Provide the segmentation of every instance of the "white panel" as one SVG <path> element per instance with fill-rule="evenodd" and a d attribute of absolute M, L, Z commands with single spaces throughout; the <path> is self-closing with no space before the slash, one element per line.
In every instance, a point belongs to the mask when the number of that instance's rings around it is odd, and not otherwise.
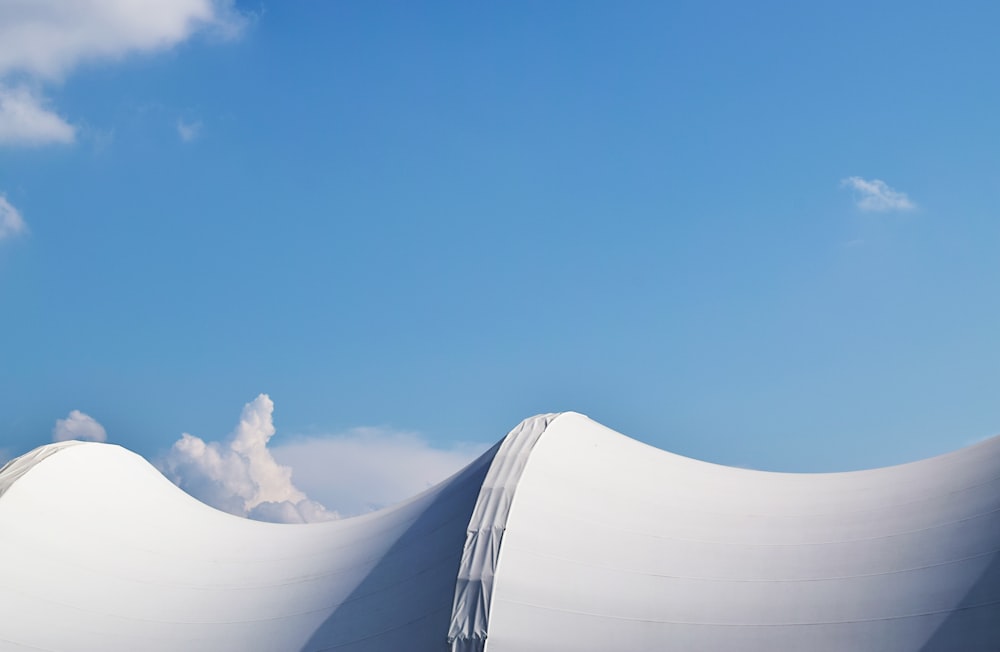
<path fill-rule="evenodd" d="M 45 446 L 0 469 L 0 651 L 98 652 L 271 652 L 448 652 L 450 633 L 455 649 L 500 652 L 712 651 L 907 652 L 998 652 L 1000 640 L 1000 437 L 929 461 L 867 471 L 806 475 L 755 472 L 690 460 L 632 441 L 576 413 L 531 418 L 468 468 L 410 501 L 363 517 L 310 525 L 278 525 L 249 521 L 210 509 L 178 490 L 144 460 L 116 446 L 89 443 Z"/>
<path fill-rule="evenodd" d="M 0 650 L 41 650 L 73 652 L 196 651 L 384 650 L 393 649 L 443 651 L 466 528 L 491 457 L 485 456 L 449 480 L 402 505 L 361 517 L 307 525 L 284 525 L 255 522 L 215 511 L 184 494 L 141 458 L 118 447 L 102 444 L 82 444 L 33 454 L 34 465 L 20 473 L 0 500 Z"/>
<path fill-rule="evenodd" d="M 944 651 L 1000 650 L 1000 439 L 923 462 L 867 471 L 835 474 L 780 474 L 728 468 L 679 457 L 635 442 L 574 413 L 560 415 L 540 438 L 523 473 L 510 514 L 498 565 L 487 647 L 488 652 L 639 650 L 798 650 L 837 652 L 844 650 Z M 977 626 L 954 626 L 960 617 Z"/>

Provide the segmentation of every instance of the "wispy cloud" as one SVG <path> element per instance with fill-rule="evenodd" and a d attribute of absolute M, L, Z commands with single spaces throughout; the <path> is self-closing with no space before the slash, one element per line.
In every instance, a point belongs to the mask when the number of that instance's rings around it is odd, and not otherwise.
<path fill-rule="evenodd" d="M 103 426 L 92 417 L 78 410 L 72 410 L 65 419 L 58 419 L 53 430 L 53 441 L 82 440 L 88 441 L 107 442 L 107 433 Z"/>
<path fill-rule="evenodd" d="M 330 435 L 297 438 L 273 448 L 274 457 L 280 462 L 294 468 L 296 483 L 311 495 L 325 504 L 335 507 L 342 514 L 355 515 L 392 504 L 413 496 L 461 469 L 488 448 L 488 444 L 462 443 L 442 448 L 433 446 L 420 434 L 368 427 Z"/>
<path fill-rule="evenodd" d="M 177 121 L 177 131 L 179 136 L 183 142 L 188 143 L 197 139 L 200 135 L 202 128 L 202 124 L 200 121 L 188 122 L 181 120 Z"/>
<path fill-rule="evenodd" d="M 13 237 L 26 232 L 27 226 L 20 213 L 6 198 L 3 194 L 0 194 L 0 241 Z"/>
<path fill-rule="evenodd" d="M 234 0 L 136 0 L 128 2 L 109 2 L 102 0 L 32 0 L 28 2 L 0 2 L 0 145 L 33 145 L 71 143 L 75 140 L 74 127 L 56 112 L 48 108 L 39 88 L 41 84 L 61 81 L 75 68 L 85 62 L 117 60 L 129 55 L 167 50 L 198 32 L 212 32 L 226 38 L 237 36 L 248 22 L 247 15 L 236 10 Z M 31 82 L 30 88 L 22 83 L 15 86 L 9 81 L 15 76 Z"/>
<path fill-rule="evenodd" d="M 842 180 L 840 185 L 853 189 L 856 194 L 856 205 L 861 211 L 872 212 L 908 211 L 915 209 L 916 205 L 904 192 L 893 189 L 883 181 L 878 179 L 867 180 L 857 176 L 852 176 Z"/>
<path fill-rule="evenodd" d="M 292 483 L 292 468 L 277 463 L 267 444 L 276 431 L 273 422 L 273 402 L 265 393 L 244 406 L 238 426 L 225 441 L 205 441 L 198 437 L 185 433 L 174 443 L 166 457 L 157 464 L 166 476 L 193 496 L 223 511 L 260 520 L 291 523 L 330 520 L 339 516 L 307 496 Z"/>
<path fill-rule="evenodd" d="M 29 146 L 72 143 L 75 139 L 75 128 L 54 112 L 45 106 L 45 101 L 25 86 L 10 88 L 0 85 L 0 145 Z"/>

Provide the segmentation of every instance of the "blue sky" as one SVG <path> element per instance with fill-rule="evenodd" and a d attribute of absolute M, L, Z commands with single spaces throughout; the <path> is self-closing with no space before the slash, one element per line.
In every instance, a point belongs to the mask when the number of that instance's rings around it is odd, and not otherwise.
<path fill-rule="evenodd" d="M 33 10 L 0 0 L 0 226 L 0 444 L 9 457 L 51 440 L 55 422 L 77 409 L 101 423 L 109 439 L 154 458 L 185 432 L 216 441 L 232 431 L 242 406 L 264 392 L 274 401 L 278 440 L 341 434 L 363 426 L 415 434 L 434 449 L 495 440 L 521 419 L 537 412 L 575 410 L 657 447 L 716 462 L 787 471 L 840 470 L 902 462 L 946 451 L 1000 431 L 1000 300 L 1000 94 L 996 4 L 868 3 L 547 3 L 175 2 L 137 17 L 100 16 L 84 0 L 39 2 Z M 65 32 L 77 12 L 88 12 L 92 41 Z M 38 24 L 52 28 L 44 39 L 24 36 Z"/>

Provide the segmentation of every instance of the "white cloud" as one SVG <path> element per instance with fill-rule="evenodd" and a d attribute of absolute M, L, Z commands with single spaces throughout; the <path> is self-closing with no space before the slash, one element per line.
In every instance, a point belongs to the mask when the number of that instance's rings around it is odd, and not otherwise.
<path fill-rule="evenodd" d="M 189 123 L 182 120 L 177 121 L 177 128 L 178 134 L 182 141 L 187 142 L 191 142 L 198 138 L 202 128 L 202 124 L 200 121 L 196 121 Z"/>
<path fill-rule="evenodd" d="M 35 145 L 72 143 L 75 139 L 75 129 L 61 117 L 44 106 L 44 101 L 25 87 L 10 88 L 0 85 L 0 145 L 36 146 Z"/>
<path fill-rule="evenodd" d="M 916 209 L 916 205 L 904 192 L 898 191 L 890 187 L 883 181 L 878 179 L 866 180 L 856 175 L 842 180 L 841 185 L 852 188 L 858 195 L 856 203 L 861 211 L 876 212 L 905 211 Z"/>
<path fill-rule="evenodd" d="M 310 522 L 334 519 L 341 515 L 356 515 L 409 498 L 460 470 L 489 447 L 484 444 L 459 444 L 446 448 L 434 448 L 418 434 L 379 428 L 357 428 L 338 434 L 295 438 L 283 444 L 269 445 L 275 430 L 273 422 L 273 402 L 263 393 L 245 406 L 237 429 L 224 441 L 206 441 L 185 432 L 158 465 L 165 475 L 195 497 L 219 509 L 250 518 L 275 522 Z"/>
<path fill-rule="evenodd" d="M 232 0 L 3 0 L 0 4 L 0 75 L 16 72 L 52 80 L 60 79 L 81 63 L 120 58 L 131 53 L 150 52 L 167 49 L 185 40 L 198 30 L 213 29 L 224 36 L 235 36 L 246 22 L 246 17 L 236 11 Z"/>
<path fill-rule="evenodd" d="M 34 81 L 60 81 L 75 68 L 84 63 L 121 59 L 127 55 L 167 50 L 201 31 L 210 31 L 227 38 L 237 36 L 248 21 L 247 16 L 237 11 L 232 0 L 0 0 L 0 144 L 39 145 L 49 143 L 71 143 L 74 139 L 74 128 L 56 113 L 47 109 L 39 92 L 30 92 L 23 87 L 3 89 L 13 76 Z"/>
<path fill-rule="evenodd" d="M 23 233 L 28 229 L 20 213 L 6 198 L 3 194 L 0 194 L 0 241 Z"/>
<path fill-rule="evenodd" d="M 107 441 L 107 435 L 103 426 L 92 417 L 78 410 L 72 410 L 66 419 L 58 419 L 53 430 L 53 441 L 82 440 L 101 442 Z"/>
<path fill-rule="evenodd" d="M 336 513 L 325 509 L 323 505 L 310 499 L 292 483 L 292 468 L 278 464 L 268 448 L 268 443 L 275 432 L 273 421 L 273 402 L 265 393 L 244 406 L 238 426 L 225 442 L 208 442 L 186 433 L 177 441 L 159 465 L 163 473 L 187 492 L 206 503 L 224 511 L 261 520 L 287 523 L 328 520 L 338 517 Z"/>
<path fill-rule="evenodd" d="M 415 495 L 461 469 L 489 447 L 485 444 L 460 444 L 445 448 L 435 448 L 416 433 L 394 431 L 382 428 L 356 428 L 341 434 L 298 438 L 273 448 L 273 454 L 278 461 L 295 469 L 296 482 L 311 495 L 344 514 L 358 514 L 398 502 Z"/>

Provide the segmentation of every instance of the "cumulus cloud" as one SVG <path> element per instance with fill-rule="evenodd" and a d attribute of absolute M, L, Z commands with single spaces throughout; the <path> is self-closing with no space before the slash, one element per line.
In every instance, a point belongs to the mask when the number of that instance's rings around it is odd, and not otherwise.
<path fill-rule="evenodd" d="M 8 201 L 4 195 L 0 194 L 0 241 L 24 233 L 27 229 L 26 225 L 19 211 Z"/>
<path fill-rule="evenodd" d="M 206 503 L 229 513 L 272 522 L 297 523 L 335 519 L 338 515 L 317 502 L 310 499 L 292 483 L 292 468 L 277 463 L 267 444 L 276 431 L 273 422 L 273 402 L 265 393 L 243 407 L 239 424 L 227 440 L 207 442 L 185 432 L 159 464 L 162 472 L 184 490 Z"/>
<path fill-rule="evenodd" d="M 16 75 L 21 79 L 50 82 L 59 81 L 81 64 L 97 61 L 117 60 L 131 54 L 155 52 L 169 49 L 200 31 L 212 31 L 225 37 L 237 36 L 247 22 L 246 16 L 235 9 L 233 0 L 137 0 L 110 2 L 106 0 L 1 0 L 0 5 L 0 144 L 37 145 L 51 143 L 71 143 L 74 139 L 73 126 L 49 108 L 39 93 L 27 90 L 25 86 L 11 87 L 9 80 Z"/>
<path fill-rule="evenodd" d="M 908 211 L 916 208 L 916 204 L 903 192 L 893 189 L 883 181 L 878 179 L 867 180 L 857 176 L 853 176 L 842 180 L 841 185 L 853 189 L 857 195 L 856 204 L 861 211 L 873 212 Z"/>
<path fill-rule="evenodd" d="M 208 28 L 228 37 L 237 34 L 247 19 L 235 10 L 233 0 L 130 0 L 126 2 L 109 2 L 105 0 L 6 0 L 0 3 L 0 73 L 21 72 L 47 79 L 59 79 L 79 64 L 89 61 L 120 58 L 131 53 L 165 50 L 185 40 L 198 30 Z"/>
<path fill-rule="evenodd" d="M 273 455 L 278 461 L 295 469 L 296 482 L 311 495 L 328 505 L 333 505 L 343 514 L 358 514 L 392 504 L 413 496 L 461 469 L 488 448 L 487 444 L 465 443 L 443 448 L 431 446 L 420 434 L 368 427 L 354 429 L 339 434 L 297 438 L 273 448 Z"/>
<path fill-rule="evenodd" d="M 70 440 L 80 440 L 102 442 L 107 442 L 107 434 L 103 426 L 92 417 L 78 410 L 72 410 L 65 419 L 57 419 L 53 432 L 53 441 L 58 442 Z"/>
<path fill-rule="evenodd" d="M 183 142 L 192 142 L 199 137 L 202 127 L 202 123 L 200 121 L 196 121 L 188 123 L 180 119 L 177 124 L 177 130 L 179 136 Z"/>
<path fill-rule="evenodd" d="M 259 520 L 288 523 L 323 521 L 343 515 L 357 515 L 409 498 L 455 473 L 487 449 L 489 445 L 461 443 L 444 448 L 434 447 L 418 434 L 371 427 L 355 428 L 342 433 L 294 438 L 277 446 L 270 443 L 275 431 L 272 401 L 265 393 L 244 407 L 238 426 L 225 441 L 208 441 L 185 432 L 158 464 L 160 470 L 176 484 L 204 502 L 231 513 Z"/>

